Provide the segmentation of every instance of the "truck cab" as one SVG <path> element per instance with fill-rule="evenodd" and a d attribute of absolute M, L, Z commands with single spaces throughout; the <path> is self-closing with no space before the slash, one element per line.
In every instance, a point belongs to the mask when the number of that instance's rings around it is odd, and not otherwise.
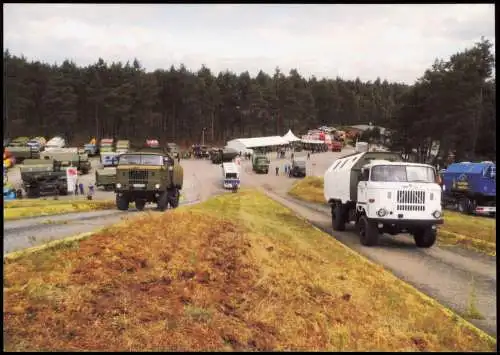
<path fill-rule="evenodd" d="M 404 162 L 396 153 L 386 152 L 358 152 L 339 159 L 325 172 L 324 193 L 325 199 L 332 207 L 332 224 L 334 230 L 344 230 L 346 222 L 355 222 L 362 244 L 368 246 L 377 245 L 380 233 L 387 233 L 394 235 L 404 232 L 412 234 L 418 247 L 428 248 L 434 244 L 436 239 L 436 225 L 443 223 L 441 201 L 441 188 L 437 182 L 436 171 L 431 165 Z"/>

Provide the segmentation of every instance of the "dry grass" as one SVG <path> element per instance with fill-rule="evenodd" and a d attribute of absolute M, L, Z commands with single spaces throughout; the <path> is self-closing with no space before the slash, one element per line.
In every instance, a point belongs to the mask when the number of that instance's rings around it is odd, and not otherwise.
<path fill-rule="evenodd" d="M 139 350 L 176 351 L 287 350 L 364 351 L 369 350 L 396 351 L 491 351 L 495 349 L 495 341 L 382 269 L 353 253 L 326 234 L 314 228 L 287 209 L 257 192 L 242 190 L 237 194 L 226 194 L 199 205 L 182 207 L 167 213 L 147 213 L 118 227 L 114 227 L 82 241 L 65 243 L 13 260 L 4 261 L 4 350 L 88 350 L 117 351 Z"/>
<path fill-rule="evenodd" d="M 45 200 L 39 199 L 41 200 L 19 200 L 9 201 L 4 203 L 4 220 L 12 220 L 30 217 L 44 216 L 61 214 L 73 212 L 83 212 L 116 208 L 115 201 L 95 200 L 55 200 L 51 199 Z"/>
<path fill-rule="evenodd" d="M 303 179 L 296 182 L 292 187 L 289 192 L 290 195 L 297 198 L 310 202 L 324 204 L 325 200 L 323 192 L 323 178 L 314 176 L 308 176 Z"/>
<path fill-rule="evenodd" d="M 439 233 L 438 238 L 441 243 L 449 245 L 458 245 L 491 255 L 496 255 L 496 219 L 478 216 L 470 216 L 451 211 L 445 211 L 444 217 L 445 223 L 439 227 Z M 323 194 L 323 178 L 319 177 L 309 177 L 295 183 L 289 193 L 293 197 L 310 202 L 325 204 L 325 200 Z"/>

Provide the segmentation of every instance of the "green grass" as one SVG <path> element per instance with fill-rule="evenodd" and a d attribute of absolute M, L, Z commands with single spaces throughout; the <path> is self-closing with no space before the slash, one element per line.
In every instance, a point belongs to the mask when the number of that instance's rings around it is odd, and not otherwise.
<path fill-rule="evenodd" d="M 492 256 L 496 255 L 496 219 L 479 216 L 471 216 L 452 211 L 444 211 L 444 224 L 439 226 L 438 241 L 444 245 L 456 245 L 482 252 Z M 290 190 L 289 194 L 294 197 L 305 201 L 322 204 L 325 204 L 323 192 L 323 178 L 319 177 L 308 177 L 295 183 Z"/>

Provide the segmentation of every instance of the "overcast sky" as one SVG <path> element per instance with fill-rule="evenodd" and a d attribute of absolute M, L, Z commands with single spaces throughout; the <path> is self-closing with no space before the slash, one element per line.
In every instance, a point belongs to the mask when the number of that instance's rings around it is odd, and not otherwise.
<path fill-rule="evenodd" d="M 188 69 L 197 70 L 204 64 L 216 73 L 227 68 L 238 73 L 247 70 L 254 76 L 260 69 L 271 74 L 278 65 L 285 73 L 294 67 L 304 76 L 331 77 L 340 76 L 347 79 L 375 80 L 378 76 L 387 80 L 413 83 L 433 62 L 436 57 L 447 59 L 450 55 L 471 46 L 483 36 L 494 42 L 494 5 L 483 4 L 411 5 L 332 5 L 240 4 L 144 4 L 113 5 L 85 4 L 4 4 L 4 46 L 17 55 L 24 54 L 28 59 L 60 63 L 67 58 L 81 65 L 93 64 L 100 56 L 107 61 L 132 61 L 135 56 L 149 70 L 185 64 Z"/>

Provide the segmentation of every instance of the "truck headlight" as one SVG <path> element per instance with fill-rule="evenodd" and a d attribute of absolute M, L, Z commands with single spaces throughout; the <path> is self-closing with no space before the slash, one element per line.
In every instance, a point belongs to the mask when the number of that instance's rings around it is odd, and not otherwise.
<path fill-rule="evenodd" d="M 441 217 L 442 215 L 441 211 L 437 210 L 435 211 L 434 211 L 432 215 L 433 215 L 433 217 L 437 219 Z"/>
<path fill-rule="evenodd" d="M 387 210 L 383 208 L 382 208 L 377 211 L 377 215 L 380 217 L 385 217 L 383 216 L 387 215 Z"/>
<path fill-rule="evenodd" d="M 155 189 L 159 189 L 160 188 L 160 184 L 156 184 L 155 187 Z"/>
<path fill-rule="evenodd" d="M 169 171 L 173 171 L 173 166 L 169 166 L 168 169 Z"/>
<path fill-rule="evenodd" d="M 123 186 L 119 183 L 117 183 L 116 186 L 117 189 L 119 189 Z"/>

